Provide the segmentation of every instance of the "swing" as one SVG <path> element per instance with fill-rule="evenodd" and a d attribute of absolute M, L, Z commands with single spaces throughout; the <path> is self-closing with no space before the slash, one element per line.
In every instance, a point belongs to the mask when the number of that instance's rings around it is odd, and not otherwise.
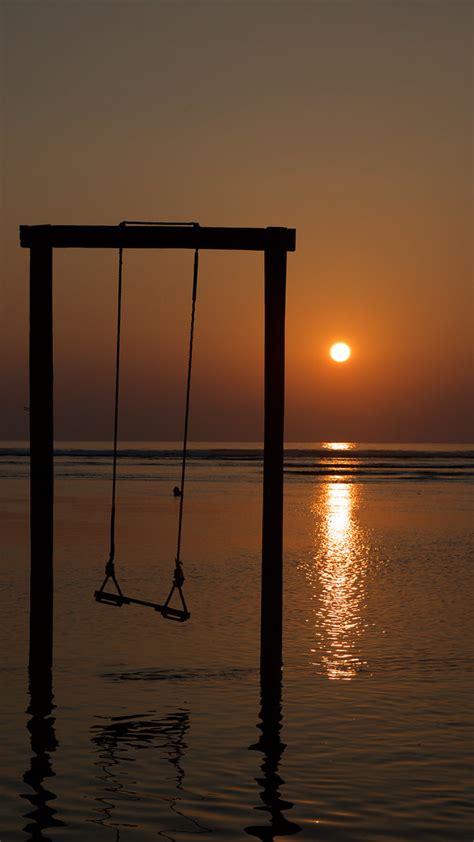
<path fill-rule="evenodd" d="M 164 604 L 130 597 L 123 593 L 115 574 L 115 504 L 116 496 L 119 386 L 121 321 L 123 254 L 123 249 L 119 248 L 118 290 L 115 391 L 114 432 L 112 486 L 112 498 L 110 528 L 110 555 L 105 567 L 105 578 L 99 590 L 94 591 L 94 595 L 97 602 L 119 607 L 132 604 L 153 608 L 165 618 L 181 622 L 187 621 L 190 617 L 182 589 L 185 579 L 182 563 L 180 559 L 184 495 L 191 377 L 194 328 L 198 273 L 198 248 L 194 253 L 192 304 L 186 394 L 180 494 L 176 558 L 171 588 Z M 176 590 L 180 600 L 182 608 L 174 608 L 169 604 Z M 109 580 L 113 582 L 117 592 L 104 590 Z M 175 223 L 141 223 L 133 222 L 133 224 L 158 225 L 177 224 Z M 180 224 L 197 226 L 197 223 L 177 223 Z M 127 221 L 120 224 L 126 225 Z"/>

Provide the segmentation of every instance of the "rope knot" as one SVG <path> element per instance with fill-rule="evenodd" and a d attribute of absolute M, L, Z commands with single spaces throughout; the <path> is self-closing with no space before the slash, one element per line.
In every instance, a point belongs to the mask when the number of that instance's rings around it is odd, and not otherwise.
<path fill-rule="evenodd" d="M 115 574 L 114 563 L 113 559 L 109 559 L 107 563 L 106 562 L 105 572 L 106 576 L 111 578 L 115 578 Z"/>
<path fill-rule="evenodd" d="M 173 582 L 176 587 L 180 587 L 184 584 L 185 578 L 182 568 L 182 565 L 180 561 L 176 560 L 176 566 L 174 571 Z"/>

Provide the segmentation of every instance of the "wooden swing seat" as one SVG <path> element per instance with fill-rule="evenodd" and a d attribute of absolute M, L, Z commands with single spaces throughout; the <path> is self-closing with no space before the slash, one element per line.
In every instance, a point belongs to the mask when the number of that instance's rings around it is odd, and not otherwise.
<path fill-rule="evenodd" d="M 152 608 L 156 611 L 162 614 L 163 617 L 180 622 L 184 622 L 190 618 L 190 612 L 178 609 L 152 602 L 129 597 L 112 592 L 108 592 L 101 590 L 96 590 L 94 594 L 96 601 L 103 603 L 120 607 L 123 605 L 135 604 Z"/>

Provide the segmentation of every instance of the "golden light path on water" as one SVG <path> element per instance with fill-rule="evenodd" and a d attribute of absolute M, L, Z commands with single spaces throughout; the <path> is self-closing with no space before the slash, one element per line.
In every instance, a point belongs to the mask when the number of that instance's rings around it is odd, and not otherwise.
<path fill-rule="evenodd" d="M 361 636 L 368 622 L 364 614 L 367 553 L 362 530 L 357 521 L 357 502 L 360 489 L 353 483 L 330 481 L 319 487 L 312 505 L 315 527 L 315 545 L 316 551 L 313 562 L 306 566 L 306 573 L 312 587 L 315 635 L 318 647 L 311 650 L 312 656 L 319 657 L 320 661 L 313 661 L 313 666 L 322 668 L 331 680 L 351 680 L 366 664 L 361 654 Z"/>

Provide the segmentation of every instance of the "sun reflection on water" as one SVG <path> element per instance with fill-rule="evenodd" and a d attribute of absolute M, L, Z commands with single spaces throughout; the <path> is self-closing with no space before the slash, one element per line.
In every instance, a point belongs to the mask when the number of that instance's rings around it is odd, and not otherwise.
<path fill-rule="evenodd" d="M 360 637 L 367 624 L 364 614 L 365 584 L 367 561 L 362 531 L 356 518 L 358 487 L 349 483 L 329 482 L 321 487 L 312 509 L 315 519 L 315 539 L 316 553 L 313 563 L 307 567 L 307 574 L 313 588 L 313 598 L 315 605 L 315 627 L 318 649 L 312 650 L 312 654 L 319 654 L 320 662 L 312 665 L 322 667 L 331 680 L 351 680 L 366 664 L 360 653 Z"/>

